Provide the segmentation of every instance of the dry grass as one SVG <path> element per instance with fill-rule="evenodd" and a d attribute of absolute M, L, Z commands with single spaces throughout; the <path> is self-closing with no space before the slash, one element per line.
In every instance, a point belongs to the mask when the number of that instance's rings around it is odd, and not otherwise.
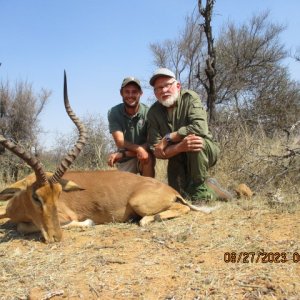
<path fill-rule="evenodd" d="M 7 223 L 1 226 L 0 237 L 0 254 L 1 258 L 0 279 L 0 299 L 185 299 L 299 299 L 300 289 L 299 283 L 300 269 L 300 262 L 264 263 L 260 261 L 256 263 L 224 263 L 224 252 L 255 252 L 257 256 L 258 251 L 287 253 L 289 259 L 294 251 L 300 254 L 299 209 L 291 214 L 286 210 L 278 212 L 276 208 L 271 208 L 265 200 L 256 197 L 252 200 L 236 200 L 230 203 L 223 203 L 222 208 L 209 215 L 193 212 L 180 218 L 160 223 L 156 223 L 144 229 L 135 224 L 119 224 L 99 225 L 93 228 L 64 230 L 64 238 L 62 242 L 48 245 L 41 243 L 38 235 L 23 236 L 18 234 L 13 226 Z"/>
<path fill-rule="evenodd" d="M 87 229 L 65 229 L 63 242 L 48 245 L 41 242 L 39 234 L 24 236 L 17 233 L 14 225 L 2 222 L 0 229 L 0 299 L 27 299 L 31 300 L 44 299 L 139 299 L 143 300 L 154 299 L 170 300 L 189 299 L 299 299 L 300 289 L 300 264 L 292 261 L 292 253 L 300 253 L 300 209 L 298 156 L 284 158 L 286 147 L 279 136 L 270 140 L 261 132 L 251 135 L 241 128 L 237 128 L 230 136 L 220 132 L 220 140 L 222 155 L 217 165 L 211 171 L 211 176 L 215 177 L 229 190 L 239 183 L 247 183 L 256 194 L 251 200 L 242 199 L 220 204 L 221 208 L 209 215 L 193 212 L 180 218 L 150 225 L 144 229 L 135 224 L 116 224 L 100 225 Z M 278 263 L 261 261 L 226 263 L 224 259 L 224 253 L 243 253 L 255 252 L 255 261 L 262 250 L 266 253 L 286 253 L 287 261 Z M 159 180 L 165 181 L 166 161 L 157 161 L 156 172 Z"/>
<path fill-rule="evenodd" d="M 0 175 L 0 191 L 4 189 L 6 185 L 5 185 L 4 181 Z"/>
<path fill-rule="evenodd" d="M 254 191 L 261 195 L 271 197 L 279 192 L 287 197 L 292 198 L 296 198 L 296 202 L 299 202 L 300 188 L 300 151 L 299 138 L 300 134 L 291 135 L 288 141 L 284 134 L 276 134 L 271 138 L 267 137 L 262 129 L 258 127 L 255 132 L 249 133 L 248 130 L 239 124 L 231 124 L 234 128 L 223 129 L 218 133 L 221 149 L 221 156 L 217 164 L 212 171 L 212 175 L 217 177 L 223 185 L 230 189 L 232 189 L 240 183 L 245 183 Z"/>

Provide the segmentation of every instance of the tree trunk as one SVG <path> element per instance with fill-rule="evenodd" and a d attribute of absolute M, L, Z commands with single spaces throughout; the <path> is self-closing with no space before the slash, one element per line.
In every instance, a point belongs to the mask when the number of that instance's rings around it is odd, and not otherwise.
<path fill-rule="evenodd" d="M 212 36 L 211 18 L 214 4 L 216 0 L 207 0 L 205 9 L 202 6 L 202 1 L 198 0 L 198 4 L 199 12 L 204 19 L 204 24 L 203 22 L 202 27 L 205 33 L 207 41 L 207 55 L 205 73 L 207 77 L 208 84 L 206 89 L 207 93 L 207 106 L 209 117 L 209 123 L 213 123 L 216 119 L 216 86 L 215 82 L 216 70 L 215 66 L 216 64 L 216 55 L 214 45 L 214 40 Z"/>

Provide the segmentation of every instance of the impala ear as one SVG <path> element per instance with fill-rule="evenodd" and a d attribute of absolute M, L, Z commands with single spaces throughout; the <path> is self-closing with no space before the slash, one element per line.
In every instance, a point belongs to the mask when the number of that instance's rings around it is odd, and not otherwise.
<path fill-rule="evenodd" d="M 14 195 L 20 191 L 25 190 L 29 184 L 32 184 L 35 180 L 35 175 L 33 174 L 31 174 L 26 177 L 12 184 L 0 192 L 0 201 L 4 201 L 8 200 L 14 196 Z"/>
<path fill-rule="evenodd" d="M 84 190 L 84 188 L 82 188 L 74 182 L 69 180 L 64 179 L 60 179 L 59 182 L 62 186 L 63 191 L 68 192 L 75 191 Z"/>
<path fill-rule="evenodd" d="M 22 190 L 23 189 L 11 187 L 7 187 L 9 188 L 6 188 L 0 192 L 0 201 L 6 201 L 13 197 L 15 194 Z"/>
<path fill-rule="evenodd" d="M 26 190 L 27 186 L 33 184 L 35 180 L 35 176 L 31 174 L 26 177 L 10 185 L 7 189 L 11 189 Z"/>

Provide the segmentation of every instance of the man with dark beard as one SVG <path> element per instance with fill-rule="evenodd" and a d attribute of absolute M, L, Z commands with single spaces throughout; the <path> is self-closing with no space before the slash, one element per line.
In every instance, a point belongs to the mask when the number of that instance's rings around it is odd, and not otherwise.
<path fill-rule="evenodd" d="M 108 113 L 109 130 L 113 137 L 118 151 L 109 155 L 108 164 L 111 168 L 116 164 L 117 168 L 122 171 L 126 171 L 150 177 L 154 177 L 155 173 L 154 172 L 155 158 L 151 152 L 147 147 L 147 117 L 148 107 L 142 103 L 140 103 L 140 98 L 143 93 L 141 85 L 139 80 L 133 77 L 128 77 L 123 80 L 120 91 L 123 102 L 111 108 Z"/>
<path fill-rule="evenodd" d="M 165 68 L 159 68 L 153 75 L 150 80 L 150 85 L 153 86 L 155 95 L 157 100 L 150 108 L 148 114 L 148 143 L 156 158 L 163 159 L 168 159 L 168 168 L 167 172 L 169 185 L 185 196 L 190 198 L 193 201 L 205 201 L 221 199 L 224 200 L 231 198 L 230 194 L 220 186 L 216 180 L 212 178 L 208 178 L 208 169 L 216 164 L 219 153 L 219 149 L 208 129 L 207 117 L 206 112 L 197 93 L 190 90 L 181 90 L 181 84 L 177 81 L 173 72 Z"/>

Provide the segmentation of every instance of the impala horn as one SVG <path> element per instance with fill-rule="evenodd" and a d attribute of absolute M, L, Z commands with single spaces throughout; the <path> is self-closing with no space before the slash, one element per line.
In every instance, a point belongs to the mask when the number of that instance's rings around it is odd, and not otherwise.
<path fill-rule="evenodd" d="M 64 70 L 64 103 L 66 111 L 68 115 L 72 120 L 76 126 L 79 132 L 79 137 L 76 143 L 73 148 L 67 154 L 64 159 L 63 159 L 53 175 L 49 180 L 49 181 L 53 183 L 57 183 L 59 180 L 64 174 L 69 167 L 74 161 L 77 157 L 83 148 L 86 143 L 87 136 L 87 132 L 85 127 L 84 125 L 75 114 L 71 108 L 69 103 L 67 87 L 67 82 L 66 73 Z"/>
<path fill-rule="evenodd" d="M 2 135 L 0 135 L 0 142 L 4 147 L 12 152 L 27 163 L 34 170 L 38 184 L 41 186 L 47 183 L 47 178 L 42 166 L 42 165 L 36 158 L 31 155 L 18 145 L 8 140 Z"/>

